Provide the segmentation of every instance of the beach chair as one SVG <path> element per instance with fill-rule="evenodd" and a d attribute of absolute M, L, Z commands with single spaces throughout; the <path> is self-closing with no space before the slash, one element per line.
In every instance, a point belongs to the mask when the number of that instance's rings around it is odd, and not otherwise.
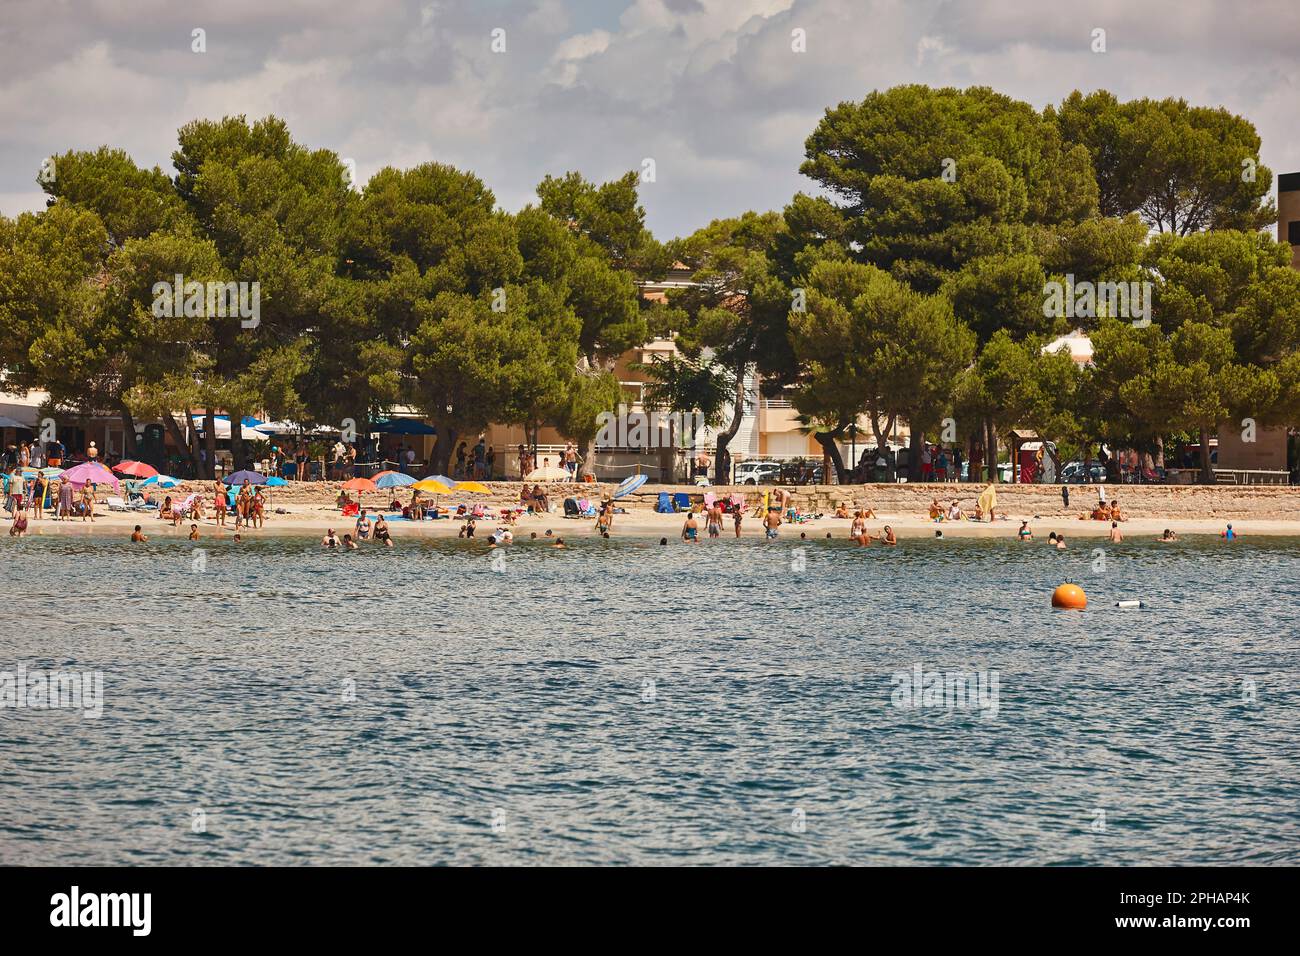
<path fill-rule="evenodd" d="M 691 506 L 689 495 L 683 492 L 673 494 L 673 510 L 680 512 L 689 511 Z"/>
<path fill-rule="evenodd" d="M 190 493 L 185 500 L 178 505 L 173 504 L 173 514 L 184 516 L 188 516 L 193 509 L 195 503 L 201 496 L 197 493 Z"/>
<path fill-rule="evenodd" d="M 116 511 L 127 512 L 133 510 L 125 501 L 124 499 L 118 496 L 111 496 L 106 499 L 106 504 L 111 511 Z"/>
<path fill-rule="evenodd" d="M 666 492 L 660 492 L 654 510 L 658 513 L 670 513 L 674 511 L 671 495 Z"/>

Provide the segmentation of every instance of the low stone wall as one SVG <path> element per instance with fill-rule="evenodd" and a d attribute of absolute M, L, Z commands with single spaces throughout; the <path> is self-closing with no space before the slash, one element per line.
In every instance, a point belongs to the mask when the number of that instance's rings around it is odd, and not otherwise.
<path fill-rule="evenodd" d="M 1105 485 L 1108 502 L 1118 499 L 1123 513 L 1130 517 L 1147 517 L 1300 520 L 1300 486 L 1235 486 Z M 832 513 L 840 501 L 847 501 L 850 509 L 868 505 L 879 513 L 925 515 L 933 498 L 946 508 L 955 498 L 964 509 L 971 510 L 984 485 L 947 483 L 788 486 L 800 511 Z M 997 510 L 1015 516 L 1079 514 L 1095 505 L 1098 485 L 1070 485 L 1070 508 L 1064 507 L 1060 485 L 997 485 Z M 652 510 L 661 492 L 688 494 L 697 503 L 706 490 L 724 498 L 736 493 L 744 495 L 748 508 L 756 506 L 769 486 L 713 486 L 705 490 L 693 485 L 647 485 L 618 502 L 629 510 Z M 296 504 L 333 505 L 342 485 L 338 482 L 293 483 L 270 490 L 273 505 Z M 563 499 L 569 496 L 597 501 L 617 487 L 616 483 L 555 483 L 544 484 L 553 508 L 559 511 Z M 442 504 L 481 501 L 497 506 L 519 502 L 521 482 L 491 482 L 492 496 L 464 494 L 437 497 Z M 188 482 L 166 493 L 182 498 L 190 491 L 211 492 L 211 482 Z M 361 503 L 372 507 L 388 502 L 388 491 L 364 493 Z M 411 499 L 410 488 L 392 490 L 403 504 Z"/>

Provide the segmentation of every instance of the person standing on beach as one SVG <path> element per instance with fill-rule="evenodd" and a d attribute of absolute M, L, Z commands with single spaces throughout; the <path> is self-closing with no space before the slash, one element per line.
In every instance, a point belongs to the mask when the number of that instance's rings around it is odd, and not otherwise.
<path fill-rule="evenodd" d="M 738 504 L 733 506 L 732 513 L 735 538 L 739 539 L 741 536 L 742 528 L 742 524 L 744 516 L 744 504 Z"/>
<path fill-rule="evenodd" d="M 94 483 L 88 481 L 82 486 L 81 495 L 81 501 L 83 508 L 83 522 L 89 519 L 93 524 L 94 520 L 94 510 L 95 500 Z"/>
<path fill-rule="evenodd" d="M 224 527 L 227 510 L 227 499 L 226 490 L 220 482 L 214 482 L 213 490 L 214 498 L 213 502 L 214 510 L 214 518 L 215 522 L 218 527 Z"/>
<path fill-rule="evenodd" d="M 56 512 L 57 520 L 69 520 L 73 517 L 74 507 L 74 490 L 70 482 L 66 480 L 60 480 L 58 491 L 58 506 Z"/>

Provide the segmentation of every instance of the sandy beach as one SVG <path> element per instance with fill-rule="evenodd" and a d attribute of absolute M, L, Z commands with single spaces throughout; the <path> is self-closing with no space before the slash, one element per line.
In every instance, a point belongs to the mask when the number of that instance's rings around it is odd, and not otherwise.
<path fill-rule="evenodd" d="M 901 539 L 952 537 L 1015 537 L 1022 520 L 1028 520 L 1036 538 L 1044 539 L 1053 531 L 1068 538 L 1105 538 L 1110 532 L 1110 522 L 1079 519 L 1084 506 L 1095 501 L 1095 488 L 1075 487 L 1070 510 L 1063 507 L 1058 486 L 1000 486 L 997 521 L 930 521 L 926 509 L 930 499 L 972 505 L 978 485 L 942 485 L 820 486 L 794 488 L 798 508 L 824 516 L 781 525 L 780 539 L 847 539 L 852 519 L 832 517 L 836 502 L 849 501 L 851 511 L 861 503 L 873 504 L 878 518 L 868 520 L 868 531 L 875 536 L 888 524 Z M 1300 493 L 1288 487 L 1259 489 L 1136 487 L 1110 487 L 1110 499 L 1121 498 L 1133 514 L 1119 525 L 1126 538 L 1157 538 L 1167 527 L 1182 535 L 1218 535 L 1230 521 L 1238 535 L 1300 535 Z M 263 527 L 243 531 L 248 538 L 279 535 L 322 535 L 331 527 L 341 534 L 351 531 L 356 517 L 344 517 L 334 503 L 339 490 L 333 482 L 276 489 Z M 30 519 L 27 535 L 128 535 L 137 523 L 152 538 L 186 538 L 191 521 L 177 527 L 149 512 L 113 512 L 101 503 L 94 521 Z M 702 489 L 671 486 L 646 486 L 642 492 L 617 502 L 627 513 L 614 516 L 613 537 L 679 540 L 685 515 L 653 511 L 659 491 L 686 492 L 697 502 Z M 570 493 L 598 501 L 612 486 L 552 487 L 550 513 L 520 516 L 513 528 L 517 540 L 552 531 L 555 536 L 577 538 L 597 536 L 594 518 L 565 518 L 561 502 Z M 395 541 L 410 537 L 456 537 L 464 521 L 451 518 L 410 522 L 386 515 Z M 717 488 L 715 494 L 743 493 L 748 498 L 742 537 L 762 537 L 761 521 L 753 515 L 761 490 Z M 499 482 L 492 495 L 466 499 L 471 505 L 477 500 L 492 511 L 518 502 L 518 483 Z M 218 528 L 210 515 L 197 523 L 202 538 L 233 536 L 234 516 L 228 513 L 225 528 Z M 476 537 L 483 538 L 503 522 L 495 518 L 478 519 Z M 364 502 L 372 519 L 384 496 L 368 494 Z M 731 517 L 724 515 L 723 540 L 735 538 Z M 707 541 L 702 516 L 698 516 L 701 541 Z M 178 501 L 185 496 L 184 486 L 172 492 Z"/>

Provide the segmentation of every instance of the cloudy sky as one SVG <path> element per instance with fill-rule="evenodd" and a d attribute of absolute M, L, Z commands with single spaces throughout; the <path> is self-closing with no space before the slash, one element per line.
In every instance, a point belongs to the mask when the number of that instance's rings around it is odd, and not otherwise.
<path fill-rule="evenodd" d="M 1180 96 L 1196 104 L 1222 105 L 1253 120 L 1263 139 L 1263 162 L 1275 172 L 1300 171 L 1300 3 L 1295 0 L 644 0 L 109 0 L 0 0 L 0 212 L 10 215 L 44 206 L 34 176 L 47 154 L 108 144 L 123 147 L 140 163 L 168 170 L 177 127 L 192 118 L 274 113 L 286 119 L 297 140 L 354 159 L 361 181 L 381 167 L 438 160 L 476 171 L 511 211 L 529 201 L 541 176 L 576 168 L 592 179 L 610 179 L 653 158 L 657 180 L 641 189 L 650 224 L 661 239 L 686 233 L 717 217 L 782 206 L 796 190 L 812 188 L 797 172 L 805 139 L 827 106 L 896 84 L 987 85 L 1041 107 L 1077 89 L 1109 88 L 1122 98 Z M 1093 29 L 1106 30 L 1107 52 L 1091 52 Z M 206 52 L 192 52 L 194 29 L 205 30 Z M 805 31 L 806 53 L 791 50 L 795 29 Z M 493 30 L 504 30 L 505 52 L 493 52 Z"/>

